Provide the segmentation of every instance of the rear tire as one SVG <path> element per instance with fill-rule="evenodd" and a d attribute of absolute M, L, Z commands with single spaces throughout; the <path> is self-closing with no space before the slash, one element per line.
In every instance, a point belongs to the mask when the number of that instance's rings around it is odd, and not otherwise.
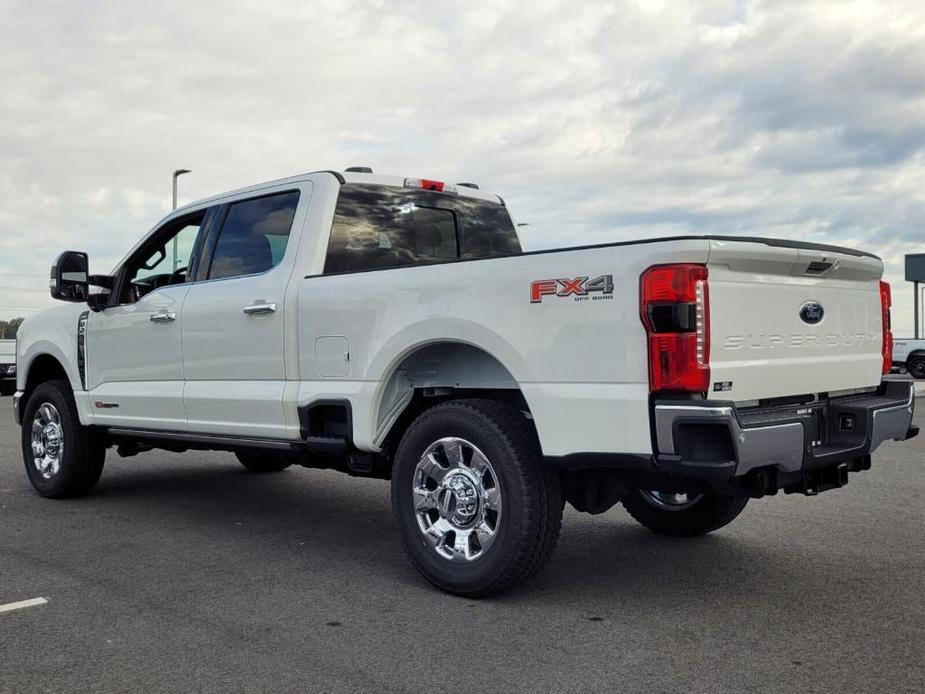
<path fill-rule="evenodd" d="M 49 498 L 71 498 L 85 495 L 91 491 L 99 480 L 105 460 L 105 445 L 94 430 L 80 424 L 72 391 L 66 380 L 56 380 L 42 383 L 33 390 L 23 409 L 21 437 L 24 464 L 30 481 L 38 493 Z"/>
<path fill-rule="evenodd" d="M 531 579 L 549 559 L 559 535 L 563 505 L 559 478 L 543 462 L 537 436 L 529 421 L 518 411 L 492 400 L 455 400 L 437 405 L 420 415 L 406 431 L 397 450 L 392 478 L 392 503 L 406 551 L 418 571 L 434 585 L 450 593 L 475 598 L 499 594 Z"/>
<path fill-rule="evenodd" d="M 692 495 L 682 503 L 674 500 L 682 495 L 663 495 L 645 490 L 630 490 L 622 502 L 629 514 L 638 522 L 647 528 L 659 534 L 676 537 L 692 537 L 706 534 L 725 526 L 734 520 L 742 511 L 748 503 L 748 497 L 719 495 L 712 492 L 706 492 L 698 496 Z"/>
<path fill-rule="evenodd" d="M 240 463 L 250 472 L 261 474 L 266 473 L 279 472 L 289 467 L 293 463 L 280 455 L 245 452 L 237 452 L 235 454 Z"/>

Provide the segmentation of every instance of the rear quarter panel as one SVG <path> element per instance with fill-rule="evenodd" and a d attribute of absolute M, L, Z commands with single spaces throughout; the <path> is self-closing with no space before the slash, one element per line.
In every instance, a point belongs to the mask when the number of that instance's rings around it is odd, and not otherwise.
<path fill-rule="evenodd" d="M 646 337 L 638 314 L 639 275 L 650 265 L 671 262 L 707 262 L 708 242 L 696 239 L 546 252 L 521 256 L 325 276 L 311 276 L 300 282 L 298 306 L 299 403 L 346 394 L 353 404 L 355 444 L 374 451 L 383 432 L 376 432 L 383 386 L 402 359 L 420 346 L 445 341 L 473 344 L 495 357 L 520 385 L 534 418 L 544 454 L 558 456 L 581 452 L 652 453 L 649 429 Z M 544 296 L 541 302 L 531 303 L 530 285 L 538 280 L 595 276 L 612 275 L 614 287 L 608 298 Z M 318 371 L 313 353 L 316 340 L 332 335 L 346 338 L 350 364 L 346 376 L 324 377 Z"/>

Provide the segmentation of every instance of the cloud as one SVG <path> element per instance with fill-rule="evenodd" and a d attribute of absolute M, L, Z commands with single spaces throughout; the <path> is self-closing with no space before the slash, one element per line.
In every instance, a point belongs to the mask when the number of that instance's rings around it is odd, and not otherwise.
<path fill-rule="evenodd" d="M 51 260 L 62 248 L 86 248 L 97 272 L 109 268 L 169 207 L 170 172 L 181 165 L 194 171 L 181 180 L 181 201 L 304 170 L 360 165 L 402 174 L 475 181 L 504 196 L 533 248 L 683 233 L 727 233 L 797 238 L 862 247 L 884 255 L 889 279 L 899 285 L 902 253 L 922 250 L 925 213 L 925 6 L 898 1 L 814 2 L 513 2 L 473 0 L 465 3 L 401 2 L 117 2 L 90 0 L 81 3 L 7 2 L 0 5 L 0 70 L 6 79 L 0 103 L 0 273 L 34 273 L 21 284 L 41 288 Z M 911 331 L 911 302 L 902 286 L 895 287 L 897 332 Z M 44 295 L 0 292 L 0 307 L 49 304 Z"/>

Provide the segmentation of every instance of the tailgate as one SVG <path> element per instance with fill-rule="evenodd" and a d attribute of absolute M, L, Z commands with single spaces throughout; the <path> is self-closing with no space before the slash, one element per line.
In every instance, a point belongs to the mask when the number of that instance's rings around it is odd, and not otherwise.
<path fill-rule="evenodd" d="M 711 397 L 739 402 L 786 396 L 837 391 L 879 385 L 882 373 L 882 323 L 879 284 L 883 265 L 878 258 L 841 251 L 795 248 L 751 242 L 710 240 L 709 270 Z"/>

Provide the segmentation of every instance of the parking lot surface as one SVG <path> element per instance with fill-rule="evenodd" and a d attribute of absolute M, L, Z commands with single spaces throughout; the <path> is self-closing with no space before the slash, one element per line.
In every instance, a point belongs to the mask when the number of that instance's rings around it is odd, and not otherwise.
<path fill-rule="evenodd" d="M 925 437 L 880 448 L 871 471 L 852 475 L 849 486 L 812 498 L 782 495 L 752 502 L 737 522 L 710 536 L 689 540 L 663 539 L 636 525 L 620 506 L 598 517 L 566 511 L 561 539 L 551 564 L 531 585 L 501 598 L 480 602 L 443 595 L 421 580 L 402 551 L 385 483 L 300 468 L 262 477 L 246 473 L 231 454 L 151 452 L 123 460 L 110 451 L 101 482 L 91 497 L 70 501 L 48 501 L 33 493 L 24 473 L 8 397 L 0 400 L 0 605 L 41 597 L 48 603 L 0 613 L 0 692 L 167 691 L 359 691 L 458 692 L 569 691 L 694 692 L 924 692 L 925 682 Z"/>

